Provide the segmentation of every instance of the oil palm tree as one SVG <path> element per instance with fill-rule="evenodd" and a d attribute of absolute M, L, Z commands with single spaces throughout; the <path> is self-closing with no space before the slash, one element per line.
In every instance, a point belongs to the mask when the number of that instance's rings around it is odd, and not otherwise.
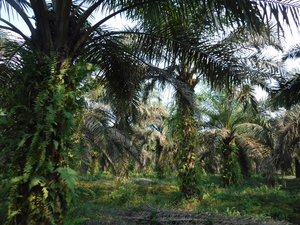
<path fill-rule="evenodd" d="M 266 81 L 272 73 L 279 71 L 279 67 L 273 62 L 267 60 L 261 57 L 263 48 L 268 44 L 280 49 L 277 39 L 265 33 L 259 34 L 249 30 L 247 27 L 241 27 L 229 33 L 221 33 L 225 37 L 220 38 L 220 32 L 210 27 L 206 28 L 205 24 L 212 22 L 208 19 L 204 18 L 204 26 L 191 25 L 193 31 L 190 35 L 179 37 L 177 30 L 173 31 L 172 36 L 178 39 L 178 42 L 186 42 L 193 46 L 192 51 L 188 49 L 181 51 L 179 56 L 175 50 L 173 59 L 170 63 L 171 65 L 167 68 L 168 74 L 157 74 L 151 77 L 151 82 L 149 86 L 159 82 L 163 85 L 166 83 L 172 84 L 176 91 L 176 99 L 178 108 L 177 113 L 177 127 L 176 132 L 181 131 L 177 135 L 181 137 L 179 150 L 181 148 L 181 173 L 178 175 L 183 178 L 181 190 L 188 198 L 192 196 L 195 189 L 196 180 L 189 180 L 189 176 L 195 179 L 194 172 L 196 141 L 196 127 L 195 115 L 197 114 L 194 99 L 195 87 L 201 79 L 208 83 L 215 89 L 227 89 L 228 92 L 232 91 L 235 86 L 240 85 L 239 99 L 246 105 L 250 103 L 254 106 L 257 104 L 250 87 L 249 82 L 255 83 L 267 89 Z M 212 57 L 205 58 L 202 54 L 210 55 Z M 188 183 L 195 184 L 189 187 Z M 258 64 L 264 65 L 258 68 Z M 266 39 L 270 41 L 261 41 Z M 184 27 L 188 27 L 185 23 Z M 185 173 L 189 174 L 188 177 Z"/>
<path fill-rule="evenodd" d="M 201 3 L 216 25 L 221 15 L 231 18 L 228 23 L 235 21 L 245 24 L 249 23 L 257 32 L 261 27 L 259 22 L 273 14 L 277 19 L 279 11 L 285 19 L 284 23 L 290 24 L 285 10 L 291 10 L 295 16 L 298 10 L 297 5 L 279 2 L 260 1 L 256 4 L 250 1 L 242 0 L 232 2 L 222 0 L 214 1 L 174 1 L 168 0 L 138 1 L 134 0 L 120 1 L 103 0 L 99 1 L 89 0 L 84 1 L 60 0 L 47 1 L 43 0 L 0 0 L 0 6 L 17 13 L 29 28 L 30 36 L 23 34 L 20 28 L 1 18 L 0 28 L 14 32 L 21 36 L 24 41 L 15 51 L 20 55 L 15 58 L 15 65 L 7 64 L 13 57 L 6 57 L 5 66 L 10 69 L 14 67 L 13 85 L 7 92 L 11 96 L 3 101 L 3 108 L 7 114 L 3 120 L 6 125 L 2 132 L 4 138 L 1 142 L 1 154 L 11 154 L 16 151 L 23 156 L 16 159 L 6 157 L 8 165 L 17 165 L 11 172 L 11 176 L 19 177 L 10 183 L 23 198 L 13 198 L 14 209 L 8 218 L 16 219 L 17 223 L 62 223 L 64 213 L 74 187 L 74 172 L 68 166 L 67 156 L 72 146 L 71 136 L 77 126 L 73 115 L 80 115 L 80 95 L 77 90 L 85 76 L 91 73 L 91 69 L 95 69 L 86 64 L 87 60 L 98 67 L 98 78 L 115 93 L 116 98 L 128 99 L 120 104 L 124 108 L 133 102 L 135 90 L 139 89 L 140 81 L 149 70 L 154 68 L 145 62 L 145 56 L 155 56 L 160 46 L 160 42 L 151 42 L 156 44 L 147 46 L 147 41 L 141 43 L 136 51 L 132 49 L 136 45 L 130 45 L 130 41 L 139 33 L 135 31 L 113 31 L 106 28 L 105 23 L 111 18 L 119 14 L 124 13 L 130 18 L 143 21 L 144 27 L 156 21 L 162 22 L 167 14 L 178 20 L 183 18 Z M 110 12 L 92 24 L 89 20 L 97 8 Z M 153 32 L 146 36 L 157 40 L 162 34 Z M 142 60 L 135 53 L 144 48 Z M 298 17 L 291 18 L 298 24 Z M 156 72 L 164 73 L 156 67 Z M 205 53 L 203 58 L 210 58 Z M 271 6 L 271 10 L 267 10 L 267 6 Z M 277 23 L 280 29 L 282 23 Z M 187 47 L 183 45 L 179 50 Z M 174 40 L 168 39 L 172 44 Z"/>
<path fill-rule="evenodd" d="M 201 132 L 201 138 L 205 144 L 202 146 L 202 150 L 198 153 L 201 161 L 206 157 L 206 161 L 214 165 L 215 169 L 221 166 L 216 162 L 214 162 L 219 150 L 223 159 L 222 162 L 224 177 L 223 181 L 225 186 L 233 182 L 238 182 L 240 171 L 244 176 L 244 178 L 248 178 L 250 174 L 251 161 L 258 164 L 261 159 L 269 157 L 271 153 L 272 141 L 267 125 L 262 123 L 263 119 L 256 116 L 257 112 L 246 109 L 235 99 L 229 96 L 218 94 L 214 96 L 210 95 L 211 103 L 208 99 L 205 103 L 201 103 L 207 105 L 201 109 L 208 117 L 208 121 L 204 125 L 207 131 Z"/>
<path fill-rule="evenodd" d="M 74 178 L 75 172 L 68 168 L 68 153 L 72 148 L 72 142 L 70 138 L 77 127 L 74 116 L 80 116 L 81 101 L 78 87 L 82 87 L 85 78 L 95 68 L 88 63 L 87 59 L 97 65 L 99 79 L 112 89 L 116 98 L 125 99 L 120 106 L 125 107 L 134 102 L 134 93 L 138 88 L 143 69 L 138 64 L 134 55 L 129 53 L 131 48 L 119 39 L 129 32 L 115 32 L 108 30 L 102 25 L 110 18 L 122 12 L 148 3 L 140 3 L 125 5 L 114 4 L 108 1 L 17 1 L 1 1 L 1 6 L 5 5 L 14 9 L 25 22 L 29 28 L 31 36 L 27 37 L 15 26 L 1 18 L 6 25 L 0 27 L 18 33 L 24 40 L 24 44 L 17 46 L 8 57 L 2 59 L 1 67 L 5 68 L 1 77 L 8 77 L 9 73 L 4 71 L 12 71 L 14 76 L 9 76 L 10 80 L 5 79 L 5 84 L 8 88 L 0 90 L 9 96 L 0 103 L 7 114 L 3 119 L 7 126 L 2 129 L 1 152 L 6 164 L 17 164 L 17 169 L 12 169 L 10 175 L 20 177 L 17 182 L 10 182 L 24 198 L 15 200 L 11 203 L 16 207 L 12 213 L 11 222 L 15 217 L 18 224 L 27 221 L 34 223 L 61 223 L 67 204 L 66 200 L 70 198 L 74 189 Z M 108 5 L 111 13 L 101 19 L 93 27 L 89 22 L 92 12 L 98 8 L 107 9 Z M 18 149 L 20 153 L 18 158 L 13 159 L 9 156 L 15 151 L 12 149 Z M 26 109 L 27 114 L 22 113 L 21 107 Z M 49 195 L 42 194 L 47 188 Z M 13 85 L 9 86 L 7 81 L 11 81 Z M 33 213 L 37 210 L 44 213 Z M 15 107 L 20 109 L 11 111 Z M 11 189 L 13 194 L 16 189 Z M 18 130 L 22 132 L 17 135 Z M 31 21 L 35 22 L 35 27 Z M 17 53 L 17 57 L 12 53 Z M 14 125 L 12 121 L 17 121 Z"/>
<path fill-rule="evenodd" d="M 82 126 L 83 133 L 85 138 L 91 146 L 98 149 L 107 160 L 115 176 L 122 176 L 122 173 L 127 172 L 128 164 L 130 160 L 136 162 L 141 169 L 146 166 L 147 158 L 155 163 L 157 168 L 163 169 L 163 150 L 166 145 L 167 141 L 163 133 L 163 123 L 168 114 L 166 110 L 160 102 L 153 102 L 153 95 L 152 98 L 143 103 L 139 103 L 135 117 L 125 124 L 128 127 L 120 126 L 122 121 L 122 120 L 120 115 L 126 113 L 123 111 L 118 113 L 118 108 L 114 106 L 114 102 L 110 102 L 110 105 L 99 104 L 86 112 L 84 122 Z M 87 148 L 83 155 L 85 160 L 82 161 L 92 162 L 91 157 L 93 153 L 89 148 Z M 144 160 L 144 164 L 140 162 Z M 83 168 L 87 165 L 83 164 Z M 118 169 L 115 168 L 116 165 Z"/>
<path fill-rule="evenodd" d="M 93 148 L 103 154 L 107 160 L 115 177 L 118 173 L 119 176 L 125 175 L 128 164 L 130 160 L 128 159 L 131 158 L 141 166 L 140 157 L 141 147 L 134 143 L 130 135 L 123 130 L 118 127 L 116 115 L 110 112 L 109 108 L 100 107 L 98 106 L 86 113 L 85 116 L 84 122 L 82 126 L 84 137 Z M 90 153 L 91 156 L 93 152 L 89 152 L 87 148 L 86 156 Z"/>
<path fill-rule="evenodd" d="M 299 149 L 300 151 L 300 139 L 299 130 L 300 132 L 299 123 L 300 116 L 299 113 L 299 105 L 294 105 L 290 110 L 285 112 L 282 116 L 277 118 L 272 122 L 273 128 L 276 132 L 275 141 L 276 139 L 276 144 L 274 149 L 274 153 L 272 157 L 272 162 L 276 169 L 280 168 L 284 171 L 291 167 L 293 159 L 295 162 L 296 179 L 300 177 L 300 164 L 299 160 L 300 154 Z"/>
<path fill-rule="evenodd" d="M 167 121 L 169 117 L 169 113 L 165 107 L 162 104 L 159 96 L 154 97 L 156 100 L 153 99 L 154 95 L 148 99 L 147 102 L 139 106 L 140 114 L 138 122 L 134 128 L 135 133 L 134 136 L 138 139 L 143 140 L 144 166 L 148 165 L 147 164 L 147 160 L 151 162 L 159 178 L 163 178 L 164 176 L 165 169 L 167 166 L 168 159 L 170 155 L 168 151 L 169 149 L 169 141 L 166 135 L 168 127 L 167 126 Z"/>

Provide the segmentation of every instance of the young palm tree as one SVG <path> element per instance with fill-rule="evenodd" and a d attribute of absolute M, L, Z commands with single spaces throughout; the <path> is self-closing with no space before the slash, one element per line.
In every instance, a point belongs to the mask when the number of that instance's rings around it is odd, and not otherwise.
<path fill-rule="evenodd" d="M 168 120 L 169 114 L 167 110 L 162 104 L 159 97 L 155 100 L 153 98 L 149 98 L 147 102 L 139 106 L 140 113 L 138 119 L 139 122 L 135 125 L 134 130 L 135 131 L 134 136 L 138 139 L 143 140 L 144 166 L 147 166 L 147 161 L 152 162 L 152 166 L 154 166 L 154 170 L 156 171 L 159 178 L 163 178 L 164 176 L 165 169 L 168 164 L 169 152 L 169 141 L 166 135 L 167 131 L 166 121 Z"/>
<path fill-rule="evenodd" d="M 223 165 L 224 180 L 223 178 L 224 185 L 237 182 L 239 178 L 239 172 L 242 172 L 245 178 L 249 178 L 251 165 L 250 162 L 253 161 L 257 163 L 262 159 L 269 156 L 271 153 L 270 142 L 271 138 L 268 131 L 264 125 L 254 116 L 256 112 L 251 112 L 249 109 L 245 109 L 237 100 L 225 95 L 216 95 L 209 98 L 212 102 L 206 101 L 206 105 L 202 110 L 209 118 L 208 122 L 203 125 L 211 130 L 203 132 L 201 139 L 205 142 L 204 148 L 200 153 L 200 159 L 207 158 L 210 163 L 214 162 L 214 158 L 220 148 L 223 159 L 222 167 Z M 215 165 L 217 168 L 219 165 Z"/>

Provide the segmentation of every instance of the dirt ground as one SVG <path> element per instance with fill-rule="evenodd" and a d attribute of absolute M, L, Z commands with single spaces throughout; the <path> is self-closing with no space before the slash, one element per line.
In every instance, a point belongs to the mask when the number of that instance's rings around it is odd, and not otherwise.
<path fill-rule="evenodd" d="M 142 224 L 153 225 L 215 225 L 219 224 L 224 225 L 288 225 L 292 224 L 285 221 L 270 221 L 270 218 L 260 219 L 240 217 L 230 217 L 214 215 L 206 214 L 184 212 L 167 210 L 161 210 L 148 206 L 141 209 L 129 209 L 125 210 L 117 209 L 113 209 L 110 211 L 102 212 L 100 218 L 96 220 L 88 221 L 84 224 L 89 225 L 107 224 L 114 225 L 112 224 L 129 225 L 140 225 Z"/>

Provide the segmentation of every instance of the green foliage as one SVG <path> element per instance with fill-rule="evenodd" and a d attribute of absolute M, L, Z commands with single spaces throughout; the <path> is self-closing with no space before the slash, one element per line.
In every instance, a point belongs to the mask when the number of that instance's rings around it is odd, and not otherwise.
<path fill-rule="evenodd" d="M 166 173 L 164 173 L 164 170 L 163 165 L 157 164 L 156 166 L 155 164 L 154 170 L 156 173 L 156 177 L 160 179 L 164 179 L 166 177 Z"/>
<path fill-rule="evenodd" d="M 75 182 L 76 178 L 78 174 L 77 173 L 75 170 L 65 167 L 59 167 L 53 172 L 58 172 L 60 173 L 60 177 L 59 178 L 63 180 L 66 184 L 68 189 L 70 189 L 74 194 Z"/>
<path fill-rule="evenodd" d="M 202 185 L 204 193 L 201 199 L 195 198 L 186 199 L 185 195 L 179 191 L 179 187 L 174 185 L 176 182 L 175 176 L 161 180 L 157 179 L 149 185 L 128 182 L 115 184 L 112 177 L 102 173 L 100 180 L 88 179 L 88 177 L 81 177 L 76 189 L 87 188 L 95 193 L 94 196 L 86 194 L 76 199 L 75 203 L 77 206 L 75 211 L 69 214 L 75 216 L 90 217 L 91 221 L 100 221 L 109 210 L 114 210 L 117 206 L 119 213 L 123 209 L 134 208 L 138 211 L 145 206 L 151 206 L 161 209 L 206 213 L 228 216 L 237 216 L 254 217 L 263 220 L 267 220 L 281 218 L 289 221 L 295 224 L 299 224 L 300 218 L 298 213 L 299 209 L 299 190 L 292 191 L 285 190 L 279 185 L 272 187 L 265 185 L 264 180 L 261 176 L 254 176 L 249 180 L 237 186 L 222 187 L 221 176 L 217 175 L 202 176 Z M 107 218 L 114 219 L 118 217 L 115 211 Z M 139 173 L 134 175 L 140 177 Z"/>
<path fill-rule="evenodd" d="M 134 171 L 134 169 L 135 165 L 133 161 L 129 160 L 127 169 L 128 169 L 129 172 L 133 173 Z"/>
<path fill-rule="evenodd" d="M 76 183 L 75 191 L 74 208 L 70 209 L 64 219 L 64 224 L 75 224 L 80 221 L 90 219 L 89 223 L 106 224 L 115 219 L 121 219 L 118 213 L 129 208 L 133 208 L 138 211 L 145 206 L 147 207 L 152 206 L 156 208 L 162 209 L 194 212 L 208 214 L 215 214 L 227 216 L 233 216 L 254 217 L 260 220 L 268 220 L 283 219 L 295 224 L 300 223 L 299 210 L 299 205 L 300 201 L 298 188 L 293 191 L 282 189 L 282 185 L 277 185 L 273 187 L 267 186 L 264 179 L 260 176 L 254 175 L 251 179 L 236 186 L 222 187 L 221 179 L 221 175 L 202 175 L 202 186 L 205 191 L 202 199 L 191 198 L 187 200 L 176 184 L 175 175 L 162 180 L 157 179 L 147 185 L 129 182 L 116 184 L 113 177 L 109 174 L 103 173 L 96 177 L 88 176 L 80 177 Z M 141 177 L 141 173 L 134 176 Z"/>
<path fill-rule="evenodd" d="M 195 167 L 196 156 L 195 153 L 196 146 L 197 144 L 196 125 L 193 113 L 188 105 L 186 108 L 180 109 L 176 113 L 174 120 L 176 127 L 173 135 L 175 138 L 179 147 L 175 158 L 179 161 L 178 182 L 180 189 L 185 195 L 187 199 L 195 195 L 200 195 L 199 189 L 195 188 L 199 185 L 199 171 Z"/>
<path fill-rule="evenodd" d="M 70 67 L 68 62 L 61 71 L 54 51 L 51 57 L 44 56 L 45 60 L 37 63 L 35 55 L 24 49 L 20 49 L 20 55 L 23 61 L 21 66 L 14 71 L 14 85 L 5 90 L 8 97 L 4 102 L 3 107 L 5 111 L 5 116 L 0 118 L 1 128 L 0 157 L 3 162 L 0 167 L 0 173 L 4 175 L 1 180 L 1 187 L 9 190 L 9 201 L 7 223 L 11 225 L 15 221 L 22 221 L 24 217 L 33 224 L 42 221 L 52 224 L 56 224 L 63 219 L 65 209 L 71 206 L 71 200 L 74 193 L 76 172 L 68 167 L 72 162 L 72 152 L 74 139 L 73 134 L 77 129 L 82 109 L 79 90 L 73 91 L 69 87 L 79 85 L 79 81 L 89 72 L 80 65 Z"/>
<path fill-rule="evenodd" d="M 232 184 L 238 184 L 239 182 L 242 178 L 241 171 L 238 158 L 239 150 L 235 145 L 236 144 L 228 145 L 227 145 L 223 143 L 219 148 L 222 153 L 223 157 L 223 168 L 222 179 L 224 187 L 228 186 Z"/>

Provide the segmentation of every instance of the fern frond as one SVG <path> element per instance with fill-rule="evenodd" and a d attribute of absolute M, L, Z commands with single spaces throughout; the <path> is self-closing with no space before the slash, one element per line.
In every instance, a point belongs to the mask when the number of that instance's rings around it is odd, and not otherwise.
<path fill-rule="evenodd" d="M 75 186 L 75 182 L 78 175 L 78 173 L 74 170 L 70 168 L 66 167 L 59 167 L 53 172 L 57 172 L 60 173 L 60 178 L 64 180 L 68 188 L 74 193 Z"/>
<path fill-rule="evenodd" d="M 29 190 L 30 192 L 31 188 L 38 185 L 42 187 L 46 184 L 47 180 L 45 177 L 38 175 L 34 175 L 30 177 L 29 186 Z"/>

